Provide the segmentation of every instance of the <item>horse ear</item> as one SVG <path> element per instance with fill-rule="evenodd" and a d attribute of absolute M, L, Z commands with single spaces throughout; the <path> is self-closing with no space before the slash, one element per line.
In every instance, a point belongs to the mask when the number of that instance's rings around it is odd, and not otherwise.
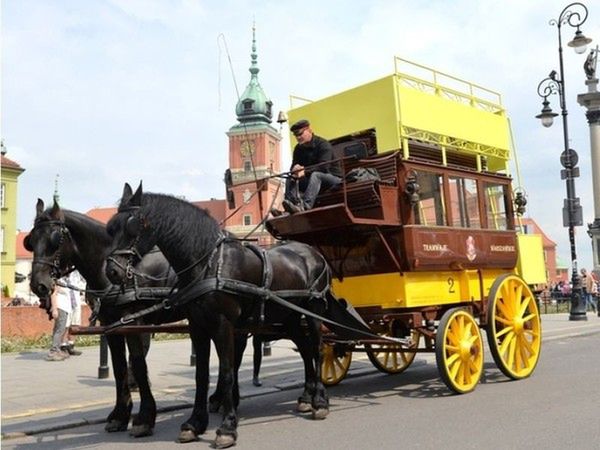
<path fill-rule="evenodd" d="M 61 220 L 61 222 L 64 218 L 64 215 L 57 202 L 55 198 L 54 201 L 51 213 L 51 217 L 56 220 Z"/>
<path fill-rule="evenodd" d="M 119 201 L 120 206 L 124 206 L 129 203 L 130 200 L 133 195 L 133 192 L 131 186 L 126 182 L 123 189 L 122 196 L 120 202 Z"/>
<path fill-rule="evenodd" d="M 133 192 L 131 187 L 127 181 L 124 185 L 122 196 L 122 201 L 128 200 L 133 194 Z"/>
<path fill-rule="evenodd" d="M 141 180 L 140 183 L 136 191 L 130 200 L 130 205 L 133 206 L 141 206 L 141 197 L 143 193 L 142 182 Z"/>
<path fill-rule="evenodd" d="M 36 205 L 36 218 L 40 216 L 43 213 L 45 205 L 42 199 L 38 198 Z"/>

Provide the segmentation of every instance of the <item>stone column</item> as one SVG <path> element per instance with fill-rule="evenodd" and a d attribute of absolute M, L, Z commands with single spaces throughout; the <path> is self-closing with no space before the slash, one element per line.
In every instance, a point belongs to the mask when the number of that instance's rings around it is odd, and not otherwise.
<path fill-rule="evenodd" d="M 591 166 L 593 187 L 594 209 L 594 222 L 588 225 L 588 233 L 592 239 L 592 249 L 594 265 L 594 270 L 600 270 L 600 92 L 598 92 L 598 80 L 595 76 L 585 81 L 588 88 L 588 93 L 578 95 L 578 103 L 587 109 L 586 116 L 588 120 L 590 131 Z"/>

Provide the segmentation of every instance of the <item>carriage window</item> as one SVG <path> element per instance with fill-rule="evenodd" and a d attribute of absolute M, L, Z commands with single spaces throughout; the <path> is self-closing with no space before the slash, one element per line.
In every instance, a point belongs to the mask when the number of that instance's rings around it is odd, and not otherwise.
<path fill-rule="evenodd" d="M 507 198 L 507 194 L 505 185 L 495 184 L 496 183 L 484 182 L 484 199 L 487 218 L 487 228 L 494 230 L 508 230 L 507 217 L 507 210 L 506 206 Z"/>
<path fill-rule="evenodd" d="M 419 186 L 419 201 L 414 207 L 415 224 L 434 226 L 434 225 L 441 226 L 447 225 L 445 210 L 445 205 L 443 199 L 443 179 L 442 174 L 419 171 L 417 171 L 417 182 Z"/>
<path fill-rule="evenodd" d="M 252 225 L 252 218 L 251 214 L 245 214 L 243 217 L 243 225 L 246 226 Z"/>
<path fill-rule="evenodd" d="M 455 227 L 474 228 L 481 228 L 479 209 L 477 186 L 476 180 L 467 178 L 457 177 L 450 177 L 450 193 L 452 217 L 453 222 L 451 225 Z"/>

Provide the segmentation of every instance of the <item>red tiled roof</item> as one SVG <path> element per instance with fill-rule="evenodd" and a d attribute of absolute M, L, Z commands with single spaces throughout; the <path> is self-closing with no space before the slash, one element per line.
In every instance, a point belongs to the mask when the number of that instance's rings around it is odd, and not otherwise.
<path fill-rule="evenodd" d="M 221 223 L 225 219 L 226 215 L 227 207 L 226 200 L 222 199 L 212 199 L 205 201 L 195 201 L 191 203 L 199 208 L 207 210 L 210 214 L 217 222 Z"/>
<path fill-rule="evenodd" d="M 103 208 L 95 208 L 88 211 L 84 214 L 89 217 L 99 221 L 105 224 L 108 222 L 117 211 L 117 207 L 107 207 Z"/>
<path fill-rule="evenodd" d="M 555 247 L 556 243 L 548 237 L 534 219 L 530 218 L 523 218 L 521 219 L 523 223 L 524 224 L 531 225 L 533 226 L 536 233 L 540 233 L 542 235 L 543 241 L 543 246 L 544 248 L 551 247 Z"/>
<path fill-rule="evenodd" d="M 24 170 L 19 164 L 3 155 L 0 155 L 1 157 L 0 158 L 1 166 L 19 170 L 23 171 Z"/>
<path fill-rule="evenodd" d="M 16 240 L 16 259 L 33 259 L 33 254 L 27 250 L 25 248 L 23 244 L 24 239 L 28 232 L 18 232 Z"/>
<path fill-rule="evenodd" d="M 214 219 L 220 222 L 226 217 L 226 200 L 211 199 L 206 201 L 198 201 L 190 202 L 195 206 L 207 210 Z M 95 208 L 88 211 L 86 215 L 99 221 L 106 224 L 117 211 L 117 207 L 107 207 L 103 208 Z"/>

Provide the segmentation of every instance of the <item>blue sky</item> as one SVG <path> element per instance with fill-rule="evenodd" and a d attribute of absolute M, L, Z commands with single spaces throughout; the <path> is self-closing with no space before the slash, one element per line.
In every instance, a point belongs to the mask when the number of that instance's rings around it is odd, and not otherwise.
<path fill-rule="evenodd" d="M 125 181 L 136 183 L 143 178 L 146 190 L 184 196 L 190 200 L 224 197 L 222 177 L 228 162 L 227 130 L 235 123 L 236 92 L 224 48 L 216 39 L 222 33 L 228 46 L 239 91 L 248 84 L 253 20 L 256 24 L 260 83 L 274 104 L 274 111 L 289 109 L 289 94 L 315 99 L 391 74 L 395 55 L 435 68 L 500 92 L 511 119 L 522 178 L 522 184 L 529 196 L 528 212 L 558 244 L 560 259 L 570 262 L 567 230 L 562 227 L 562 205 L 566 187 L 560 177 L 559 156 L 563 146 L 560 123 L 544 130 L 534 117 L 542 107 L 536 85 L 554 69 L 558 70 L 558 45 L 556 29 L 549 24 L 569 2 L 552 0 L 360 1 L 311 1 L 295 2 L 160 0 L 2 0 L 2 46 L 1 133 L 9 156 L 27 169 L 19 183 L 18 228 L 30 229 L 38 196 L 50 202 L 57 172 L 62 206 L 79 211 L 116 204 Z M 580 155 L 581 177 L 575 181 L 586 224 L 594 220 L 588 127 L 583 109 L 576 102 L 576 94 L 585 92 L 583 65 L 586 56 L 564 49 L 571 145 Z M 600 43 L 600 7 L 594 2 L 587 2 L 590 16 L 581 30 Z M 591 244 L 583 226 L 576 232 L 580 267 L 592 267 Z M 563 42 L 571 40 L 574 29 L 563 26 Z M 558 111 L 558 98 L 551 98 L 553 108 Z M 284 155 L 289 146 L 285 132 Z"/>

